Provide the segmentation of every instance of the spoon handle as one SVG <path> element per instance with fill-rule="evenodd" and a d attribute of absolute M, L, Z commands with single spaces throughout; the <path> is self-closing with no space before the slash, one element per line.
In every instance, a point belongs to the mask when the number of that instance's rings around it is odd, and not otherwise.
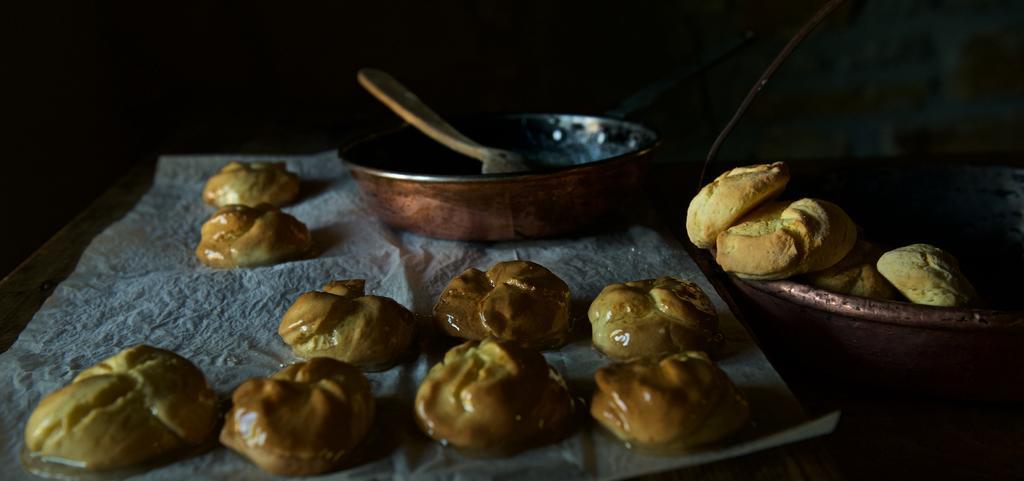
<path fill-rule="evenodd" d="M 487 148 L 470 139 L 453 127 L 425 104 L 413 93 L 387 73 L 376 69 L 364 68 L 358 71 L 357 77 L 360 84 L 369 92 L 407 122 L 436 141 L 464 155 L 483 161 L 492 155 Z"/>

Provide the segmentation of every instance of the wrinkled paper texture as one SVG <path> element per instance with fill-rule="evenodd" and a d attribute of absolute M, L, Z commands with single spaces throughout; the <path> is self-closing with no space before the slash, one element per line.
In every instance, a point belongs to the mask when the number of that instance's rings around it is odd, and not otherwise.
<path fill-rule="evenodd" d="M 678 242 L 654 222 L 587 237 L 496 243 L 473 243 L 439 240 L 391 229 L 378 222 L 361 202 L 355 184 L 333 152 L 310 156 L 168 156 L 160 159 L 153 187 L 126 216 L 95 238 L 82 256 L 74 273 L 60 284 L 8 351 L 0 356 L 0 374 L 6 386 L 0 391 L 2 461 L 7 479 L 33 478 L 17 467 L 26 419 L 42 396 L 70 382 L 77 372 L 125 348 L 142 342 L 174 351 L 199 365 L 221 397 L 229 398 L 233 388 L 250 377 L 264 377 L 297 360 L 276 332 L 281 317 L 297 296 L 335 279 L 366 278 L 368 293 L 391 297 L 420 315 L 429 315 L 432 305 L 449 280 L 471 266 L 484 270 L 500 260 L 521 259 L 541 263 L 567 282 L 573 294 L 576 322 L 586 322 L 585 309 L 605 284 L 672 274 L 696 282 L 709 294 L 720 314 L 728 346 L 718 362 L 751 402 L 754 425 L 722 445 L 673 456 L 654 456 L 631 451 L 588 423 L 566 441 L 503 459 L 473 459 L 420 435 L 412 421 L 412 400 L 420 380 L 443 353 L 421 354 L 416 360 L 370 376 L 378 401 L 378 415 L 371 436 L 383 447 L 363 464 L 322 477 L 336 480 L 377 479 L 617 479 L 715 461 L 830 432 L 838 419 L 835 414 L 809 422 L 795 399 L 759 349 Z M 214 210 L 200 200 L 205 180 L 228 161 L 281 160 L 303 178 L 302 199 L 284 209 L 305 223 L 312 232 L 318 255 L 310 259 L 253 269 L 215 270 L 201 265 L 194 256 L 201 225 Z M 138 475 L 132 479 L 168 480 L 185 479 L 273 479 L 230 449 L 221 448 Z M 588 400 L 593 390 L 593 372 L 609 361 L 594 350 L 588 338 L 576 338 L 570 345 L 544 354 L 552 366 L 564 375 L 575 396 Z"/>

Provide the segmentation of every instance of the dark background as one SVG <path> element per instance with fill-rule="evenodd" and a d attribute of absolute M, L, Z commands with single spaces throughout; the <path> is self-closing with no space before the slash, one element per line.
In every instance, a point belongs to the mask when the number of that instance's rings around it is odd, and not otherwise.
<path fill-rule="evenodd" d="M 681 83 L 652 106 L 631 116 L 659 130 L 665 139 L 659 162 L 700 161 L 715 134 L 772 56 L 821 2 L 808 0 L 778 2 L 717 0 L 557 2 L 533 0 L 513 2 L 459 0 L 439 2 L 165 2 L 44 2 L 6 12 L 7 138 L 0 194 L 3 207 L 0 275 L 5 275 L 133 165 L 170 152 L 311 152 L 333 148 L 354 129 L 394 119 L 354 83 L 356 69 L 371 65 L 391 72 L 443 114 L 485 111 L 552 111 L 600 113 L 675 69 L 704 59 L 748 30 L 757 32 L 756 42 L 706 74 Z M 1024 2 L 989 0 L 849 0 L 788 62 L 728 142 L 720 157 L 722 165 L 755 159 L 867 157 L 923 153 L 1021 152 L 1024 142 Z"/>

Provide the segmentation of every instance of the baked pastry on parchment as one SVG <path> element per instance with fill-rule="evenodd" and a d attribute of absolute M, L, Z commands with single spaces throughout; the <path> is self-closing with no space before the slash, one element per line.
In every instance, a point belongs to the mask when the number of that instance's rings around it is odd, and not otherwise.
<path fill-rule="evenodd" d="M 287 171 L 283 162 L 270 163 L 258 162 L 246 163 L 230 162 L 207 181 L 202 197 L 206 203 L 218 207 L 236 204 L 255 206 L 266 203 L 279 207 L 289 204 L 298 196 L 300 184 L 299 177 L 294 173 Z"/>
<path fill-rule="evenodd" d="M 562 439 L 572 430 L 575 416 L 575 404 L 561 376 L 549 366 L 541 354 L 506 341 L 488 339 L 481 342 L 470 341 L 448 350 L 442 363 L 433 366 L 420 386 L 415 399 L 415 414 L 418 425 L 430 437 L 464 450 L 489 454 L 509 454 Z"/>
<path fill-rule="evenodd" d="M 627 360 L 642 358 L 659 359 L 666 355 L 693 350 L 714 352 L 720 347 L 724 339 L 718 327 L 718 316 L 710 300 L 700 287 L 691 282 L 665 276 L 657 278 L 610 285 L 604 288 L 590 306 L 588 313 L 592 326 L 592 335 L 594 346 L 612 359 Z"/>
<path fill-rule="evenodd" d="M 704 186 L 691 201 L 687 209 L 686 228 L 689 239 L 698 247 L 707 249 L 715 246 L 718 234 L 732 226 L 744 215 L 781 194 L 790 178 L 786 165 L 780 161 L 770 164 L 762 164 L 735 168 L 724 173 L 710 183 Z"/>
<path fill-rule="evenodd" d="M 311 236 L 306 226 L 295 218 L 268 204 L 262 204 L 255 207 L 240 205 L 229 205 L 218 210 L 202 225 L 200 242 L 196 249 L 196 257 L 205 265 L 217 268 L 254 267 L 279 263 L 299 257 L 308 252 L 312 245 Z"/>
<path fill-rule="evenodd" d="M 496 264 L 485 273 L 472 267 L 451 281 L 442 293 L 433 310 L 434 319 L 439 328 L 450 336 L 473 340 L 480 340 L 489 337 L 512 341 L 531 348 L 551 348 L 562 344 L 570 333 L 570 294 L 568 286 L 552 272 L 536 263 L 525 261 L 509 261 Z"/>
<path fill-rule="evenodd" d="M 337 468 L 362 441 L 373 423 L 375 404 L 368 380 L 357 367 L 328 358 L 314 358 L 309 361 L 288 366 L 267 379 L 250 379 L 239 386 L 232 395 L 233 404 L 219 437 L 224 445 L 248 458 L 264 470 L 277 474 L 306 476 L 323 473 Z"/>
<path fill-rule="evenodd" d="M 843 210 L 831 202 L 806 198 L 791 203 L 773 202 L 760 207 L 720 234 L 717 239 L 716 260 L 725 271 L 734 273 L 739 277 L 761 280 L 783 279 L 794 275 L 822 270 L 838 263 L 853 247 L 857 238 L 857 230 L 855 224 Z"/>
<path fill-rule="evenodd" d="M 165 461 L 167 457 L 199 447 L 213 437 L 218 420 L 217 399 L 201 371 L 186 359 L 172 352 L 145 345 L 139 345 L 127 349 L 83 371 L 68 385 L 44 397 L 32 413 L 25 428 L 25 444 L 30 454 L 41 459 L 91 470 L 124 468 L 154 462 Z"/>
<path fill-rule="evenodd" d="M 975 290 L 960 270 L 958 261 L 950 254 L 934 246 L 926 244 L 914 244 L 886 252 L 877 261 L 877 270 L 888 280 L 908 299 L 915 303 L 935 306 L 954 307 L 965 306 L 974 301 L 977 296 Z"/>
<path fill-rule="evenodd" d="M 681 450 L 718 441 L 746 426 L 750 417 L 749 405 L 725 373 L 702 352 L 687 352 L 670 356 L 658 361 L 646 360 L 612 364 L 598 370 L 594 377 L 598 387 L 591 403 L 591 416 L 615 436 L 628 443 L 661 450 Z"/>
<path fill-rule="evenodd" d="M 393 365 L 409 354 L 414 340 L 415 324 L 412 313 L 392 299 L 378 296 L 368 296 L 364 294 L 364 280 L 333 281 L 323 287 L 323 292 L 309 292 L 301 295 L 284 315 L 278 329 L 279 334 L 296 355 L 307 358 L 316 357 L 329 357 L 370 370 L 384 369 Z"/>

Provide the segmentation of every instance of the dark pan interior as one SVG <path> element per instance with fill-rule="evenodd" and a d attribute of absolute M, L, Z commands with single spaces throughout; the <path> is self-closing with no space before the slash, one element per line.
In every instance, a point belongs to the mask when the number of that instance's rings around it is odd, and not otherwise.
<path fill-rule="evenodd" d="M 452 120 L 454 126 L 469 137 L 484 145 L 515 151 L 524 155 L 537 170 L 545 171 L 612 158 L 652 146 L 658 139 L 654 132 L 637 124 L 615 119 L 577 115 L 551 114 L 512 114 Z M 449 150 L 409 126 L 398 130 L 362 141 L 342 150 L 341 156 L 351 162 L 367 167 L 406 173 L 440 175 L 475 175 L 480 173 L 479 162 Z"/>
<path fill-rule="evenodd" d="M 864 238 L 889 248 L 916 243 L 929 243 L 948 251 L 959 259 L 962 270 L 978 291 L 986 308 L 1024 310 L 1024 297 L 1019 286 L 1024 267 L 1024 168 L 1015 167 L 943 164 L 929 165 L 922 164 L 836 170 L 811 176 L 794 174 L 786 198 L 809 196 L 830 200 L 843 207 L 863 229 Z"/>

